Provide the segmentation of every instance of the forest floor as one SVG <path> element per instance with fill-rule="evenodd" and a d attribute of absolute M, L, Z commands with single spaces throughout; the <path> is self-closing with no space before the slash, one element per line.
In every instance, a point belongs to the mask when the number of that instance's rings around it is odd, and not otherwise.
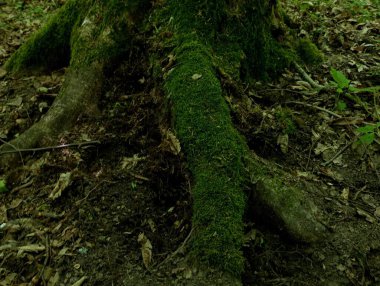
<path fill-rule="evenodd" d="M 191 227 L 191 175 L 188 171 L 184 154 L 178 152 L 177 142 L 170 128 L 170 112 L 162 92 L 154 87 L 146 54 L 137 50 L 109 74 L 100 105 L 100 112 L 96 118 L 79 117 L 74 130 L 59 137 L 56 147 L 22 154 L 23 164 L 0 177 L 0 182 L 6 180 L 7 188 L 0 186 L 0 286 L 22 285 L 193 285 L 224 285 L 216 279 L 212 284 L 207 274 L 181 263 Z M 246 230 L 244 250 L 246 263 L 243 285 L 380 285 L 380 121 L 379 90 L 373 87 L 380 84 L 380 16 L 378 1 L 343 1 L 331 0 L 311 2 L 292 0 L 284 7 L 297 25 L 298 36 L 311 38 L 324 54 L 324 61 L 317 67 L 303 67 L 316 82 L 331 87 L 317 92 L 297 70 L 287 69 L 278 80 L 268 83 L 256 83 L 244 86 L 242 94 L 230 91 L 226 95 L 236 127 L 245 137 L 250 148 L 266 162 L 270 161 L 292 175 L 295 181 L 302 181 L 308 195 L 324 213 L 329 233 L 326 239 L 315 245 L 300 244 L 290 239 L 259 211 L 246 214 Z M 4 144 L 39 120 L 57 96 L 65 74 L 64 68 L 49 74 L 10 78 L 0 67 L 0 140 Z M 9 0 L 0 2 L 0 66 L 23 43 L 30 33 L 39 28 L 48 14 L 61 5 L 64 1 L 29 1 Z M 150 241 L 152 248 L 151 262 L 148 245 L 137 238 L 143 235 Z"/>

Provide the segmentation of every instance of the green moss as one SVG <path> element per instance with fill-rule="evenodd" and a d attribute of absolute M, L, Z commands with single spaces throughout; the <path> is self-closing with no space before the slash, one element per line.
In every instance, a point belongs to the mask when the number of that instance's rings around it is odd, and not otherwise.
<path fill-rule="evenodd" d="M 116 62 L 125 52 L 129 52 L 131 47 L 137 46 L 136 35 L 140 28 L 142 17 L 150 7 L 150 1 L 147 0 L 141 1 L 132 0 L 128 1 L 117 0 L 107 1 L 103 0 L 93 5 L 87 12 L 85 20 L 81 22 L 77 22 L 73 29 L 73 35 L 71 38 L 71 59 L 70 66 L 75 67 L 83 65 L 88 65 L 94 62 Z"/>
<path fill-rule="evenodd" d="M 297 129 L 296 124 L 295 124 L 293 119 L 293 115 L 292 111 L 286 108 L 282 108 L 280 107 L 275 111 L 275 115 L 278 122 L 278 123 L 282 129 L 284 134 L 293 134 L 295 133 Z"/>
<path fill-rule="evenodd" d="M 46 68 L 51 69 L 63 66 L 68 64 L 70 56 L 70 40 L 72 29 L 73 27 L 80 17 L 80 13 L 85 10 L 88 1 L 69 0 L 55 15 L 53 15 L 50 19 L 45 26 L 44 26 L 37 32 L 23 45 L 18 49 L 6 63 L 5 67 L 8 71 L 17 72 L 27 68 Z"/>
<path fill-rule="evenodd" d="M 296 55 L 276 42 L 271 35 L 271 8 L 266 0 L 226 1 L 180 1 L 168 0 L 167 4 L 155 19 L 157 35 L 168 32 L 174 36 L 161 44 L 165 53 L 174 55 L 176 60 L 172 68 L 163 75 L 167 95 L 171 102 L 175 129 L 187 158 L 190 169 L 193 175 L 193 221 L 194 233 L 191 244 L 191 255 L 194 259 L 239 276 L 243 272 L 244 260 L 241 250 L 243 233 L 243 216 L 246 200 L 242 185 L 247 178 L 247 159 L 250 155 L 249 148 L 244 140 L 233 127 L 228 107 L 222 95 L 223 91 L 215 70 L 234 80 L 238 80 L 242 77 L 254 75 L 262 78 L 287 66 L 295 59 Z M 259 162 L 249 163 L 249 169 L 258 181 L 268 179 L 268 183 L 263 186 L 268 189 L 268 201 L 273 195 L 274 207 L 288 211 L 297 206 L 299 196 L 295 196 L 296 189 L 290 191 L 282 185 L 280 180 L 271 180 L 267 170 L 263 170 Z M 291 115 L 285 113 L 278 117 L 284 124 L 284 131 L 291 133 L 294 127 Z M 290 202 L 285 208 L 280 205 L 285 198 Z M 160 65 L 154 64 L 155 72 L 160 73 Z M 163 54 L 160 49 L 155 61 Z M 167 48 L 174 44 L 174 50 Z M 294 201 L 287 196 L 294 196 Z"/>
<path fill-rule="evenodd" d="M 296 48 L 300 58 L 307 64 L 314 65 L 321 64 L 323 60 L 323 55 L 316 45 L 306 38 L 303 38 L 298 41 Z"/>
<path fill-rule="evenodd" d="M 177 134 L 184 148 L 195 180 L 193 189 L 194 205 L 194 212 L 193 223 L 196 233 L 192 246 L 192 254 L 202 261 L 234 274 L 241 274 L 243 267 L 243 257 L 241 251 L 243 226 L 242 220 L 245 204 L 245 196 L 241 188 L 244 166 L 243 162 L 244 150 L 244 142 L 233 127 L 229 114 L 228 108 L 222 96 L 222 89 L 213 69 L 210 49 L 198 42 L 192 33 L 184 36 L 182 44 L 175 52 L 177 57 L 178 65 L 170 74 L 166 81 L 166 89 L 173 103 L 173 113 Z M 193 74 L 201 75 L 200 79 L 194 79 Z"/>
<path fill-rule="evenodd" d="M 234 128 L 230 116 L 228 107 L 222 95 L 222 89 L 215 72 L 215 67 L 235 80 L 240 80 L 243 61 L 247 62 L 245 74 L 263 76 L 289 63 L 291 57 L 272 38 L 270 32 L 270 23 L 266 21 L 268 10 L 267 1 L 242 1 L 235 5 L 225 1 L 195 1 L 185 0 L 180 4 L 176 1 L 168 1 L 168 5 L 161 15 L 165 15 L 162 20 L 163 31 L 170 27 L 177 47 L 173 52 L 176 57 L 176 66 L 166 77 L 165 87 L 172 102 L 175 129 L 186 154 L 194 180 L 192 192 L 194 200 L 193 226 L 195 233 L 192 243 L 191 255 L 198 260 L 237 275 L 242 274 L 244 261 L 241 251 L 243 231 L 243 215 L 245 207 L 245 195 L 242 189 L 245 172 L 244 157 L 249 155 L 249 150 L 245 142 Z"/>
<path fill-rule="evenodd" d="M 149 1 L 123 1 L 119 0 L 105 1 L 101 1 L 87 0 L 83 1 L 75 0 L 69 0 L 46 24 L 23 45 L 16 52 L 6 63 L 6 69 L 13 72 L 21 71 L 23 69 L 37 67 L 47 68 L 51 69 L 70 64 L 73 68 L 82 65 L 88 65 L 95 61 L 106 61 L 119 55 L 124 51 L 131 47 L 125 43 L 131 43 L 131 34 L 137 30 L 132 31 L 129 19 L 138 14 L 136 10 L 142 9 L 146 12 L 145 8 L 149 8 Z"/>

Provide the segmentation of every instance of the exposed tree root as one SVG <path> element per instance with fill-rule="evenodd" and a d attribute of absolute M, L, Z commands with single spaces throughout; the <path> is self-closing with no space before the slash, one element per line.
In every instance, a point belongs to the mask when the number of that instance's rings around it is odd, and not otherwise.
<path fill-rule="evenodd" d="M 265 213 L 270 219 L 271 215 L 277 226 L 284 229 L 292 238 L 296 240 L 310 243 L 315 242 L 323 238 L 326 234 L 326 229 L 323 222 L 322 214 L 301 188 L 296 186 L 296 181 L 289 175 L 280 170 L 275 166 L 253 154 L 252 158 L 247 165 L 250 172 L 254 202 L 255 206 L 260 205 L 265 209 Z"/>
<path fill-rule="evenodd" d="M 244 24 L 254 26 L 246 31 L 252 38 L 230 39 L 228 52 L 223 50 L 225 46 L 214 46 L 211 37 L 201 35 L 201 31 L 215 35 L 229 5 L 239 13 L 244 14 L 245 9 L 227 1 L 211 1 L 209 5 L 202 1 L 188 1 L 168 1 L 169 12 L 164 21 L 168 23 L 174 23 L 176 36 L 174 53 L 177 60 L 175 67 L 165 77 L 164 88 L 172 103 L 175 129 L 186 154 L 194 180 L 192 194 L 194 199 L 193 234 L 190 240 L 190 257 L 195 261 L 210 265 L 237 277 L 243 272 L 244 260 L 241 249 L 243 238 L 243 216 L 246 209 L 246 194 L 243 189 L 247 182 L 254 183 L 256 197 L 263 204 L 268 207 L 292 236 L 303 241 L 314 242 L 322 236 L 325 230 L 319 222 L 317 209 L 304 195 L 300 190 L 285 182 L 285 175 L 266 167 L 258 158 L 253 157 L 245 141 L 233 126 L 228 107 L 223 97 L 223 90 L 216 74 L 215 64 L 218 58 L 212 54 L 219 50 L 227 59 L 222 58 L 219 71 L 231 75 L 230 79 L 238 79 L 243 59 L 250 54 L 259 59 L 262 54 L 261 64 L 270 63 L 268 57 L 278 48 L 273 46 L 271 51 L 264 51 L 270 43 L 267 27 L 256 27 L 250 20 L 259 21 L 255 17 L 264 17 L 265 13 L 260 14 L 254 5 L 261 9 L 271 9 L 266 1 L 242 1 L 250 10 L 252 14 Z M 113 40 L 110 23 L 106 21 L 99 23 L 97 19 L 102 19 L 104 9 L 115 9 L 108 14 L 122 20 L 124 14 L 117 12 L 118 5 L 126 1 L 115 2 L 103 1 L 105 6 L 101 6 L 100 1 L 83 1 L 94 5 L 87 5 L 88 11 L 76 11 L 74 5 L 79 1 L 71 0 L 66 4 L 58 15 L 70 14 L 70 20 L 64 21 L 65 27 L 61 32 L 65 39 L 69 39 L 71 55 L 70 68 L 66 76 L 64 85 L 58 97 L 48 112 L 41 120 L 20 136 L 7 144 L 0 146 L 0 152 L 12 149 L 11 145 L 21 149 L 30 148 L 40 145 L 46 145 L 61 133 L 73 127 L 79 115 L 85 112 L 94 113 L 103 82 L 103 71 L 120 49 Z M 16 72 L 30 64 L 41 61 L 35 55 L 51 33 L 53 28 L 46 27 L 11 58 L 7 65 L 8 70 Z M 13 154 L 1 159 L 2 168 L 16 161 L 17 155 Z M 235 44 L 235 41 L 256 41 L 254 51 L 246 52 L 248 43 Z M 232 31 L 225 29 L 232 34 L 239 29 L 238 22 Z M 53 19 L 49 25 L 57 24 L 58 19 Z M 231 278 L 234 285 L 239 284 L 235 278 Z M 126 17 L 127 22 L 135 17 Z M 260 72 L 258 67 L 254 73 Z M 263 2 L 259 6 L 256 2 Z"/>
<path fill-rule="evenodd" d="M 9 143 L 18 149 L 24 149 L 47 145 L 55 141 L 57 136 L 73 126 L 78 116 L 83 113 L 91 107 L 95 107 L 97 94 L 99 93 L 103 79 L 103 75 L 100 67 L 90 67 L 71 71 L 66 76 L 64 86 L 59 96 L 47 113 L 41 119 L 41 120 Z M 19 154 L 10 154 L 1 157 L 2 168 L 16 163 L 19 157 Z M 11 145 L 1 145 L 0 152 L 12 150 Z M 91 114 L 94 112 L 91 110 Z"/>
<path fill-rule="evenodd" d="M 18 137 L 0 147 L 0 152 L 5 152 L 14 149 L 25 149 L 52 144 L 61 133 L 72 128 L 80 114 L 86 114 L 93 115 L 97 109 L 97 105 L 104 77 L 103 71 L 110 61 L 110 55 L 103 52 L 108 49 L 113 50 L 115 45 L 109 37 L 109 28 L 105 27 L 99 30 L 96 18 L 101 9 L 94 4 L 86 15 L 86 17 L 82 17 L 84 6 L 77 3 L 82 1 L 71 0 L 67 2 L 51 20 L 13 55 L 5 65 L 10 72 L 19 73 L 28 68 L 39 66 L 45 69 L 55 67 L 60 60 L 71 50 L 70 67 L 65 77 L 64 84 L 58 96 L 49 110 L 40 120 Z M 19 154 L 2 155 L 0 169 L 5 168 L 18 163 Z M 46 59 L 42 59 L 40 55 L 46 52 Z"/>
<path fill-rule="evenodd" d="M 275 217 L 281 228 L 285 228 L 293 238 L 307 242 L 314 242 L 321 238 L 325 232 L 325 227 L 319 221 L 318 210 L 301 190 L 292 185 L 291 181 L 286 180 L 286 175 L 272 167 L 268 167 L 252 155 L 245 141 L 234 128 L 223 96 L 223 92 L 213 64 L 214 60 L 213 50 L 220 50 L 209 45 L 211 41 L 208 37 L 196 32 L 202 28 L 202 24 L 195 22 L 193 17 L 194 13 L 188 12 L 189 7 L 184 2 L 182 10 L 176 5 L 173 13 L 175 30 L 178 45 L 173 52 L 177 61 L 166 80 L 165 86 L 169 97 L 173 103 L 173 114 L 176 131 L 187 155 L 190 169 L 194 177 L 194 185 L 192 191 L 194 202 L 194 211 L 193 222 L 194 232 L 191 244 L 191 254 L 209 264 L 236 275 L 243 271 L 243 259 L 241 250 L 243 231 L 243 217 L 246 199 L 243 186 L 247 179 L 254 183 L 255 198 Z M 230 66 L 225 69 L 237 75 L 240 65 L 238 60 L 234 66 Z M 239 47 L 235 46 L 234 53 L 239 54 Z M 191 20 L 195 23 L 192 27 Z"/>

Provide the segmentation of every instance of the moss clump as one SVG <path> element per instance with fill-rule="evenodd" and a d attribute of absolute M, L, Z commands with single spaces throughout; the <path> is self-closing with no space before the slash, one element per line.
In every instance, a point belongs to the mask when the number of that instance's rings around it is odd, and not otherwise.
<path fill-rule="evenodd" d="M 323 59 L 323 55 L 316 45 L 306 38 L 303 38 L 299 40 L 297 44 L 296 49 L 300 58 L 302 59 L 304 63 L 312 65 L 316 65 L 322 63 Z"/>
<path fill-rule="evenodd" d="M 209 48 L 202 44 L 194 36 L 186 35 L 183 42 L 175 52 L 177 57 L 178 65 L 167 78 L 165 87 L 173 103 L 173 112 L 177 134 L 185 150 L 194 179 L 193 197 L 194 201 L 194 210 L 193 225 L 195 229 L 195 235 L 192 246 L 192 255 L 205 262 L 226 271 L 239 275 L 243 269 L 243 257 L 240 249 L 242 244 L 243 225 L 242 221 L 245 205 L 245 195 L 241 188 L 244 166 L 243 161 L 244 151 L 244 142 L 233 127 L 229 114 L 228 108 L 222 96 L 222 90 L 213 68 Z M 195 79 L 194 74 L 201 75 L 199 79 Z"/>
<path fill-rule="evenodd" d="M 293 114 L 290 109 L 280 107 L 280 108 L 277 109 L 275 113 L 276 118 L 284 134 L 293 134 L 297 131 L 297 127 L 295 123 L 294 124 Z"/>
<path fill-rule="evenodd" d="M 184 148 L 194 180 L 194 186 L 192 190 L 194 201 L 193 225 L 195 232 L 192 242 L 191 255 L 198 260 L 237 275 L 242 274 L 244 261 L 241 250 L 243 233 L 243 216 L 246 198 L 242 188 L 245 172 L 245 156 L 249 156 L 249 150 L 245 142 L 234 128 L 230 116 L 228 107 L 222 95 L 222 88 L 215 72 L 215 66 L 233 80 L 241 80 L 241 68 L 248 77 L 252 75 L 262 77 L 291 62 L 282 58 L 291 58 L 280 45 L 275 42 L 270 33 L 270 21 L 271 9 L 266 1 L 241 1 L 234 3 L 227 1 L 193 1 L 187 0 L 180 2 L 171 0 L 161 13 L 164 17 L 161 29 L 165 30 L 169 27 L 175 36 L 171 40 L 177 48 L 172 51 L 176 58 L 176 65 L 166 77 L 165 87 L 172 102 L 175 128 L 180 141 Z M 241 64 L 246 61 L 245 70 Z"/>
<path fill-rule="evenodd" d="M 5 68 L 11 72 L 18 72 L 24 69 L 31 68 L 45 68 L 52 69 L 66 65 L 69 63 L 70 55 L 70 40 L 72 29 L 76 22 L 81 19 L 81 12 L 85 11 L 89 1 L 70 0 L 54 15 L 50 19 L 47 24 L 36 33 L 23 45 L 19 48 L 5 64 Z"/>

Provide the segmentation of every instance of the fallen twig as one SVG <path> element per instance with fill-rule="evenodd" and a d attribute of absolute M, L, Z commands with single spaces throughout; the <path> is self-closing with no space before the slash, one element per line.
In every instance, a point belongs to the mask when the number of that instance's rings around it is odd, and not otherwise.
<path fill-rule="evenodd" d="M 318 89 L 323 89 L 326 87 L 322 85 L 320 85 L 313 80 L 302 68 L 302 67 L 295 62 L 293 62 L 294 65 L 297 70 L 311 86 Z"/>
<path fill-rule="evenodd" d="M 355 138 L 355 139 L 351 141 L 347 144 L 339 151 L 330 159 L 328 161 L 321 164 L 322 166 L 326 166 L 330 164 L 339 156 L 349 147 L 355 142 L 357 141 L 357 138 Z"/>
<path fill-rule="evenodd" d="M 65 144 L 53 146 L 49 146 L 45 147 L 35 148 L 19 149 L 11 150 L 0 152 L 0 156 L 1 155 L 12 153 L 29 152 L 34 152 L 51 150 L 58 149 L 73 147 L 78 147 L 80 148 L 85 146 L 92 145 L 100 144 L 100 141 L 87 141 L 89 142 L 75 143 Z M 11 147 L 15 148 L 14 146 Z"/>
<path fill-rule="evenodd" d="M 329 114 L 338 118 L 339 118 L 343 117 L 341 116 L 340 115 L 333 112 L 322 107 L 316 106 L 311 104 L 295 101 L 289 101 L 285 103 L 291 103 L 295 104 L 302 105 L 313 108 L 317 109 L 321 111 L 323 111 Z"/>
<path fill-rule="evenodd" d="M 161 262 L 158 266 L 159 267 L 165 264 L 172 259 L 181 251 L 182 251 L 190 238 L 193 232 L 193 228 L 192 228 L 189 233 L 188 235 L 179 247 L 174 252 Z"/>

